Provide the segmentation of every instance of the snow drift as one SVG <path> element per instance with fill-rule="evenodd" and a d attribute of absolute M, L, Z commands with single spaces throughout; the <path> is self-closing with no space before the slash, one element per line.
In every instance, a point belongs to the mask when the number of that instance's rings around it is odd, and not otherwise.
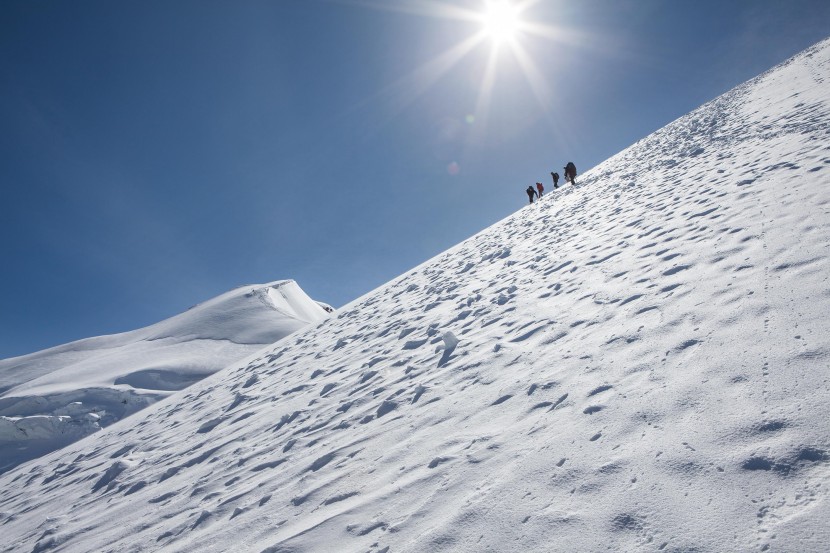
<path fill-rule="evenodd" d="M 828 262 L 830 191 L 830 41 L 825 41 L 782 65 L 712 101 L 582 175 L 580 185 L 550 195 L 344 308 L 337 316 L 309 328 L 114 426 L 0 477 L 0 521 L 4 551 L 66 551 L 119 550 L 311 552 L 649 551 L 825 551 L 830 540 L 830 428 L 830 356 Z"/>
<path fill-rule="evenodd" d="M 125 333 L 82 340 L 0 362 L 0 441 L 0 472 L 24 460 L 65 445 L 137 411 L 175 391 L 180 390 L 310 323 L 324 319 L 327 311 L 308 297 L 294 281 L 286 280 L 268 284 L 242 287 L 195 306 L 186 312 L 145 328 Z"/>

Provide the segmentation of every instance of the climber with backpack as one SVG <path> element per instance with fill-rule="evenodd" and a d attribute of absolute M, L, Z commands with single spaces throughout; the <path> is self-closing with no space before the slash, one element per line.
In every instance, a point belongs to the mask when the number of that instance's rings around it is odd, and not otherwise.
<path fill-rule="evenodd" d="M 529 199 L 529 203 L 532 204 L 534 200 L 534 196 L 536 196 L 537 192 L 532 186 L 528 186 L 527 190 L 526 188 L 526 192 L 528 195 Z"/>
<path fill-rule="evenodd" d="M 551 172 L 552 180 L 553 178 L 554 188 L 558 188 L 558 186 L 559 174 L 555 172 Z"/>
<path fill-rule="evenodd" d="M 566 181 L 570 181 L 572 185 L 575 185 L 575 178 L 577 173 L 576 168 L 573 162 L 568 162 L 564 168 L 565 172 L 565 177 Z"/>

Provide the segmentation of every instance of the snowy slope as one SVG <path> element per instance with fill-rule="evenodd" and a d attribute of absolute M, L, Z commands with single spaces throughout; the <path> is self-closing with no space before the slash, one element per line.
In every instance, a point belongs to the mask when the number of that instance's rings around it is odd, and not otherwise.
<path fill-rule="evenodd" d="M 124 333 L 81 340 L 28 355 L 0 361 L 0 471 L 81 438 L 211 374 L 312 322 L 320 321 L 327 316 L 325 309 L 309 298 L 293 280 L 239 288 L 196 306 L 186 312 L 145 328 Z"/>
<path fill-rule="evenodd" d="M 337 316 L 309 328 L 104 431 L 0 477 L 2 551 L 258 551 L 277 552 L 684 551 L 826 551 L 830 538 L 830 427 L 828 246 L 830 242 L 830 40 L 821 44 L 662 129 L 578 178 L 579 185 L 550 195 L 344 308 Z"/>

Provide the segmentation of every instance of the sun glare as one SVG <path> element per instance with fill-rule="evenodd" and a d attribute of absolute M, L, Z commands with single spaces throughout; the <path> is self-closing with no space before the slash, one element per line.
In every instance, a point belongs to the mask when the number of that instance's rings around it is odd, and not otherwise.
<path fill-rule="evenodd" d="M 482 16 L 483 27 L 485 32 L 489 38 L 498 43 L 510 40 L 514 38 L 519 27 L 519 12 L 517 8 L 512 5 L 506 0 L 489 0 L 487 4 L 485 11 Z"/>
<path fill-rule="evenodd" d="M 528 45 L 539 37 L 558 43 L 576 44 L 585 39 L 578 34 L 568 32 L 559 27 L 534 20 L 531 8 L 544 0 L 469 0 L 463 4 L 477 4 L 463 8 L 458 0 L 398 0 L 394 3 L 387 0 L 352 0 L 380 10 L 399 11 L 406 14 L 464 22 L 467 29 L 477 28 L 447 50 L 440 53 L 388 88 L 384 93 L 396 96 L 401 108 L 411 103 L 448 74 L 465 58 L 478 49 L 487 52 L 474 109 L 466 117 L 467 124 L 475 129 L 478 136 L 486 134 L 488 116 L 496 83 L 503 80 L 498 77 L 499 65 L 512 62 L 520 69 L 544 113 L 548 115 L 553 93 L 545 75 L 535 63 Z M 452 164 L 448 169 L 451 174 L 461 169 Z"/>

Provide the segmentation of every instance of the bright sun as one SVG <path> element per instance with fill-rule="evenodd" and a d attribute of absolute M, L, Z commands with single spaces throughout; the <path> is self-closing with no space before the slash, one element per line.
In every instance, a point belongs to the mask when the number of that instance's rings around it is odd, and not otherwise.
<path fill-rule="evenodd" d="M 519 10 L 512 5 L 506 0 L 488 0 L 485 12 L 481 15 L 485 33 L 495 42 L 502 42 L 510 40 L 514 37 L 519 26 Z"/>
<path fill-rule="evenodd" d="M 478 98 L 465 119 L 468 125 L 475 126 L 477 139 L 486 136 L 487 118 L 496 83 L 506 80 L 498 77 L 499 65 L 512 62 L 514 69 L 518 68 L 525 78 L 544 113 L 551 118 L 553 92 L 545 75 L 535 63 L 527 46 L 531 39 L 535 41 L 540 37 L 558 43 L 564 43 L 567 36 L 572 44 L 581 38 L 575 33 L 565 34 L 561 28 L 537 20 L 539 12 L 532 9 L 544 0 L 420 0 L 350 0 L 356 4 L 363 4 L 378 10 L 390 10 L 402 13 L 463 22 L 463 28 L 471 32 L 449 47 L 424 63 L 389 88 L 390 93 L 400 93 L 401 108 L 412 103 L 474 52 L 477 64 L 483 62 L 480 84 L 477 85 Z M 458 166 L 451 166 L 454 175 L 460 170 Z"/>

